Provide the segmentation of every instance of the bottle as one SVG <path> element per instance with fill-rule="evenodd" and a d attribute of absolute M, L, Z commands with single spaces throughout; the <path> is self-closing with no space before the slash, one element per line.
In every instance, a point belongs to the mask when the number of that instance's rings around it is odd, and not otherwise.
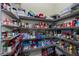
<path fill-rule="evenodd" d="M 7 50 L 8 47 L 8 44 L 4 43 L 3 46 L 3 53 L 8 52 L 8 48 Z"/>
<path fill-rule="evenodd" d="M 48 54 L 48 53 L 47 49 L 42 49 L 42 53 L 41 51 L 42 56 L 47 56 Z"/>

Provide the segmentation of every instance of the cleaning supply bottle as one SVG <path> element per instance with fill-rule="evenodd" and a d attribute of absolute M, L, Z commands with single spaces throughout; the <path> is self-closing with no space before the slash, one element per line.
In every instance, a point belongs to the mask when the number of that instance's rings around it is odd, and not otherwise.
<path fill-rule="evenodd" d="M 28 13 L 28 16 L 32 17 L 36 15 L 35 14 L 34 12 L 30 10 Z"/>

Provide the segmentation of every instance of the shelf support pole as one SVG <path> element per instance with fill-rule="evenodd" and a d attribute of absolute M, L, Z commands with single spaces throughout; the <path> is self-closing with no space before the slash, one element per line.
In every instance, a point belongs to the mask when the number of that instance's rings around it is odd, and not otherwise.
<path fill-rule="evenodd" d="M 1 33 L 2 32 L 1 25 L 2 20 L 1 13 L 2 15 L 1 8 L 1 2 L 0 5 L 0 56 L 2 52 L 2 45 L 1 40 L 2 42 L 1 36 L 2 38 Z"/>

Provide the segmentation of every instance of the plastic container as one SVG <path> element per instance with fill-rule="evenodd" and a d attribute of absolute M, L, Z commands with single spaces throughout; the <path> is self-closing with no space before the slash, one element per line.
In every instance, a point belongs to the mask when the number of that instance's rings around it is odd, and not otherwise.
<path fill-rule="evenodd" d="M 23 9 L 18 9 L 17 13 L 18 13 L 19 16 L 27 16 L 27 14 L 25 10 Z"/>

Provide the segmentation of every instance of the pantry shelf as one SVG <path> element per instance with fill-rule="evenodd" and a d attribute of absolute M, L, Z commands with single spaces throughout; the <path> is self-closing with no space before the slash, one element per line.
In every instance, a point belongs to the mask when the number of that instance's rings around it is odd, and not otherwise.
<path fill-rule="evenodd" d="M 51 30 L 78 30 L 79 28 L 79 27 L 75 27 L 71 28 L 54 28 Z"/>
<path fill-rule="evenodd" d="M 56 22 L 66 19 L 74 17 L 79 15 L 79 9 L 77 10 L 76 10 L 67 15 L 55 20 L 54 21 Z"/>
<path fill-rule="evenodd" d="M 11 55 L 11 52 L 6 52 L 3 54 L 0 55 L 2 56 L 7 56 Z"/>
<path fill-rule="evenodd" d="M 79 42 L 78 41 L 68 40 L 64 39 L 66 38 L 61 39 L 63 38 L 55 37 L 57 38 L 64 41 L 74 45 L 77 46 L 79 46 Z"/>
<path fill-rule="evenodd" d="M 38 28 L 34 29 L 35 28 L 29 30 L 52 30 L 52 28 L 40 29 Z"/>
<path fill-rule="evenodd" d="M 0 27 L 2 28 L 1 31 L 1 55 L 4 56 L 22 56 L 22 55 L 26 56 L 29 55 L 27 56 L 34 55 L 39 55 L 39 54 L 43 56 L 51 56 L 49 55 L 53 56 L 57 56 L 61 55 L 66 56 L 75 56 L 79 55 L 79 39 L 78 41 L 79 35 L 79 8 L 75 6 L 73 9 L 72 6 L 71 6 L 66 9 L 64 8 L 61 13 L 56 14 L 52 15 L 48 15 L 48 17 L 45 13 L 41 12 L 33 12 L 33 10 L 26 10 L 22 4 L 15 4 L 5 3 L 1 3 L 1 25 Z M 60 54 L 57 54 L 58 53 Z"/>
<path fill-rule="evenodd" d="M 48 38 L 43 38 L 38 39 L 36 38 L 28 39 L 24 39 L 21 41 L 26 41 L 37 40 L 51 40 L 55 39 L 56 40 L 60 40 L 56 37 L 46 37 Z M 12 41 L 10 40 L 2 40 L 5 41 Z"/>
<path fill-rule="evenodd" d="M 2 9 L 3 12 L 15 19 L 19 19 L 17 15 L 14 14 L 10 11 Z"/>
<path fill-rule="evenodd" d="M 28 30 L 52 30 L 52 28 L 41 29 L 39 28 L 20 28 L 25 30 L 27 29 Z"/>
<path fill-rule="evenodd" d="M 13 52 L 14 52 L 16 48 L 19 44 L 20 43 L 17 43 L 14 48 L 13 48 L 11 52 L 7 52 L 1 55 L 4 56 L 11 56 Z"/>
<path fill-rule="evenodd" d="M 27 49 L 22 50 L 24 51 L 32 51 L 41 49 L 50 47 L 54 47 L 56 45 L 53 44 L 51 45 L 50 45 L 42 47 L 37 48 Z"/>
<path fill-rule="evenodd" d="M 48 22 L 53 22 L 53 18 L 52 20 L 50 19 L 45 19 L 32 17 L 23 16 L 19 16 L 20 19 L 25 20 L 37 21 L 41 21 Z"/>
<path fill-rule="evenodd" d="M 23 30 L 54 30 L 51 28 L 42 29 L 38 28 L 24 28 L 17 26 L 6 25 L 2 25 L 2 26 L 10 28 L 19 28 Z"/>
<path fill-rule="evenodd" d="M 54 46 L 61 51 L 61 53 L 62 51 L 64 55 L 65 54 L 67 56 L 72 56 L 74 55 L 70 54 L 66 51 L 57 45 Z"/>
<path fill-rule="evenodd" d="M 8 25 L 2 25 L 2 26 L 10 28 L 20 28 L 18 26 L 14 26 Z"/>
<path fill-rule="evenodd" d="M 13 41 L 11 40 L 15 39 L 20 36 L 19 34 L 13 37 L 9 40 L 2 40 L 3 42 L 6 41 Z"/>
<path fill-rule="evenodd" d="M 78 47 L 79 46 L 79 42 L 77 41 L 68 40 L 62 39 L 63 40 L 66 42 L 70 43 Z"/>
<path fill-rule="evenodd" d="M 53 28 L 53 30 L 71 30 L 76 29 L 78 28 Z"/>
<path fill-rule="evenodd" d="M 30 39 L 23 39 L 23 41 L 34 40 L 47 40 L 51 39 L 51 40 L 56 37 L 46 37 L 48 38 L 44 38 L 36 39 L 38 38 Z"/>

